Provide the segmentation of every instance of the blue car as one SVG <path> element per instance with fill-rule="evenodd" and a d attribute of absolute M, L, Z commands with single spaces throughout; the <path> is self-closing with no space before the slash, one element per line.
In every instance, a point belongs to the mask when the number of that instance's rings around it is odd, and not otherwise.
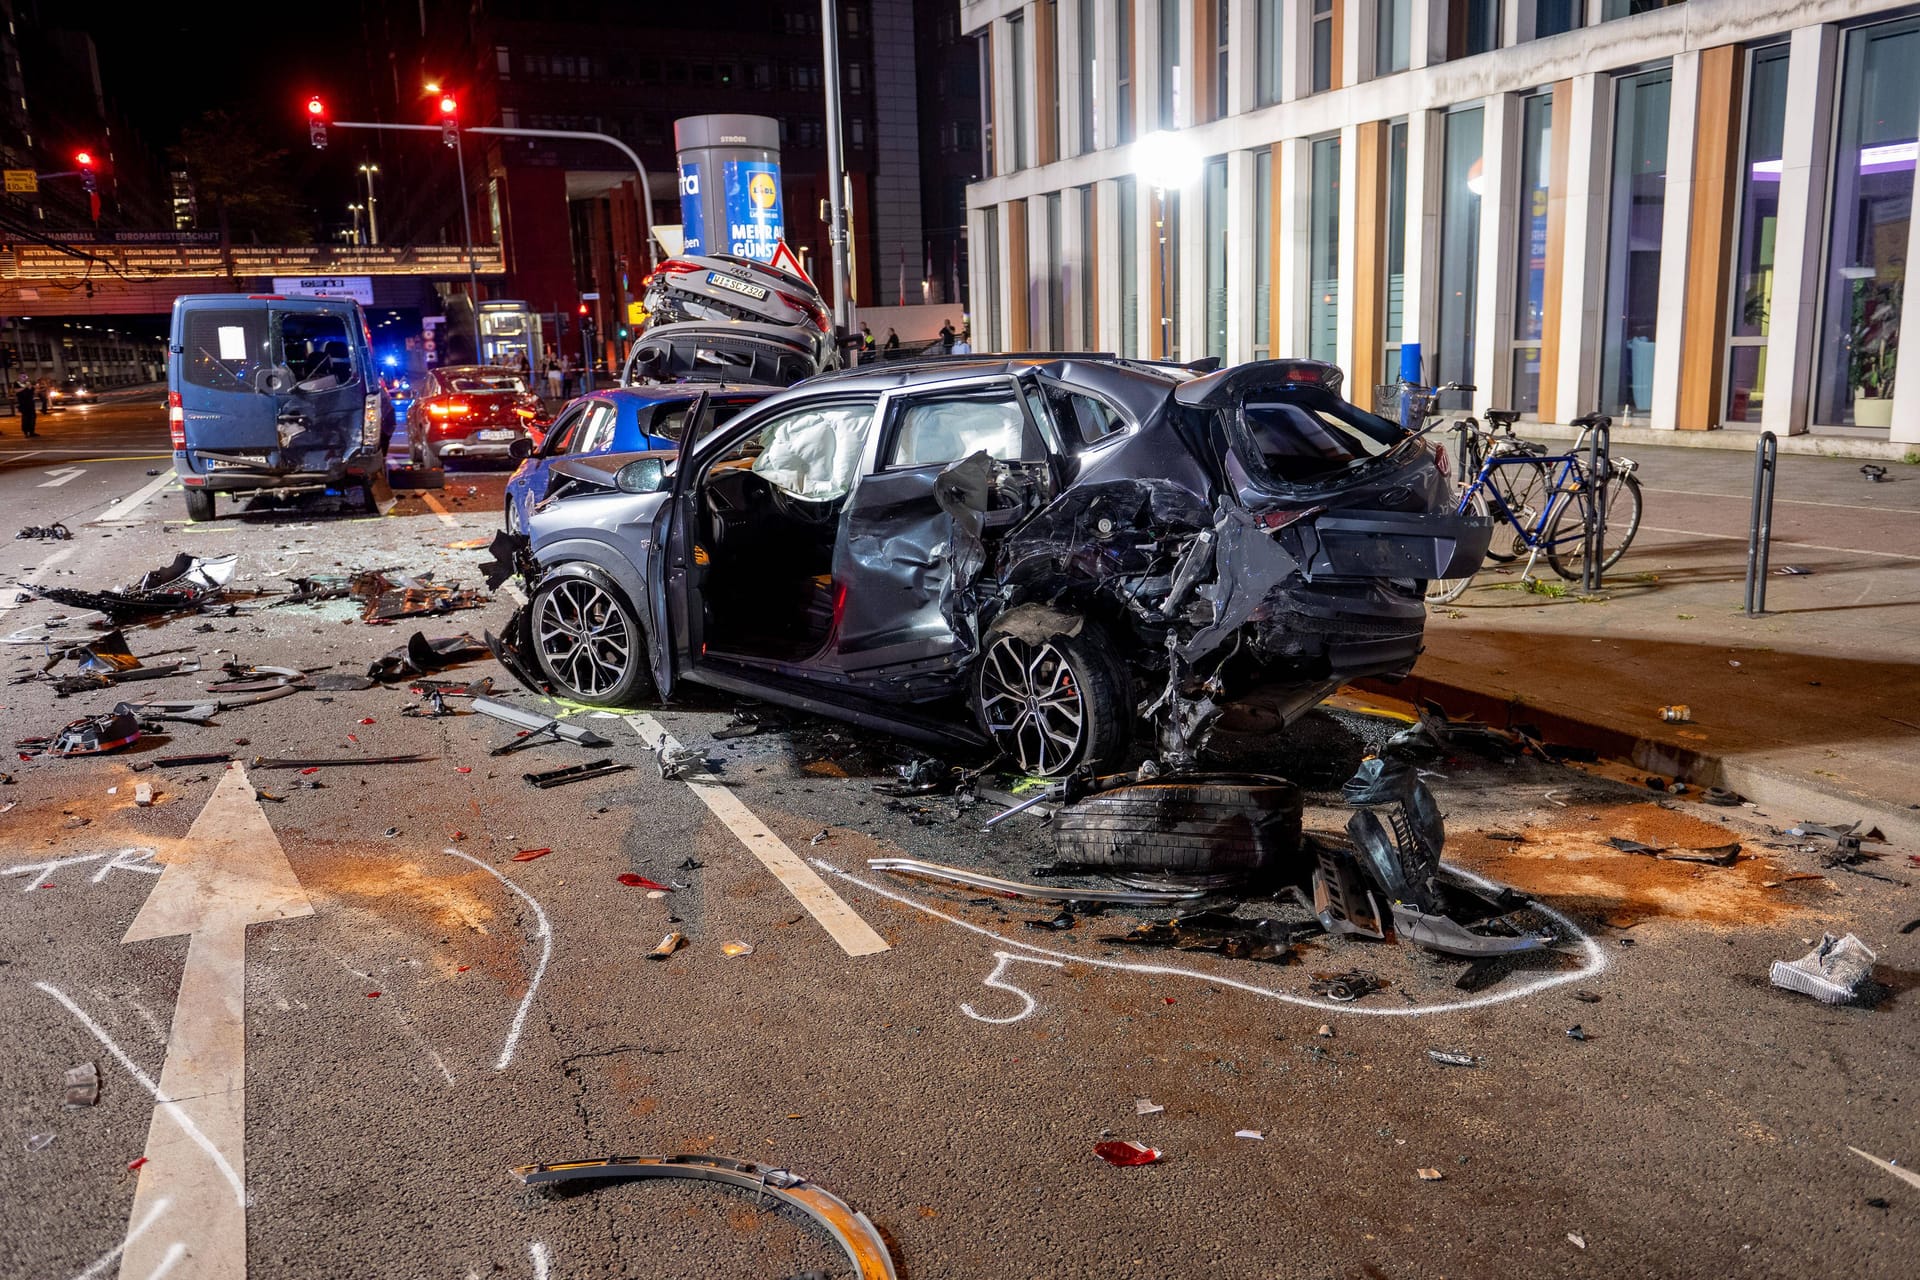
<path fill-rule="evenodd" d="M 745 384 L 680 384 L 611 389 L 587 394 L 568 403 L 548 429 L 541 449 L 521 463 L 506 485 L 505 528 L 512 533 L 523 532 L 527 518 L 548 493 L 551 464 L 561 459 L 598 454 L 679 449 L 685 441 L 696 440 L 737 413 L 786 388 Z"/>

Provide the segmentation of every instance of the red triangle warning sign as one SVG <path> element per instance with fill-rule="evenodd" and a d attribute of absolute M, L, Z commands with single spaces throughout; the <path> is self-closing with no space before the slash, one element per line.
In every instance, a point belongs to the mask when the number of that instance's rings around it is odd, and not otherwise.
<path fill-rule="evenodd" d="M 768 264 L 772 268 L 788 272 L 817 289 L 798 257 L 782 238 L 776 242 L 776 249 Z"/>

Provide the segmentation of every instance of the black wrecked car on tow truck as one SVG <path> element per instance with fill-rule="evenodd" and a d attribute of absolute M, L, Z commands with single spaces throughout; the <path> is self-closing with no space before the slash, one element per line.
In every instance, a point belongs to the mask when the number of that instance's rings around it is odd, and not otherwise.
<path fill-rule="evenodd" d="M 1434 444 L 1341 398 L 1339 369 L 1307 360 L 1259 362 L 1211 373 L 1102 356 L 980 356 L 895 364 L 818 376 L 743 413 L 690 452 L 612 455 L 565 461 L 523 535 L 499 535 L 496 580 L 518 571 L 530 595 L 494 648 L 533 687 L 595 705 L 628 705 L 696 682 L 942 746 L 996 746 L 1023 771 L 1052 776 L 1116 765 L 1143 731 L 1164 768 L 1190 768 L 1216 725 L 1280 729 L 1352 678 L 1403 676 L 1422 648 L 1425 583 L 1473 571 L 1489 546 L 1490 521 L 1456 514 L 1444 460 Z"/>

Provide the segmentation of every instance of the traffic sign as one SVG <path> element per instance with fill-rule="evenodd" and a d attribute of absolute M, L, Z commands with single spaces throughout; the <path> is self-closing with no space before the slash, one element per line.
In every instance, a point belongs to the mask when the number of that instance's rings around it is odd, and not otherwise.
<path fill-rule="evenodd" d="M 773 268 L 785 271 L 812 285 L 813 283 L 801 263 L 798 257 L 782 238 L 777 243 L 768 265 Z"/>
<path fill-rule="evenodd" d="M 38 184 L 36 172 L 30 169 L 5 169 L 4 174 L 4 188 L 7 194 L 21 194 L 32 195 L 38 193 Z"/>

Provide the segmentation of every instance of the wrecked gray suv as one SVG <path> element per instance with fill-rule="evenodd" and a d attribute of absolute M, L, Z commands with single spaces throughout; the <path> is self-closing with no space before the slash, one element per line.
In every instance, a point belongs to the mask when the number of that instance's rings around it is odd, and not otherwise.
<path fill-rule="evenodd" d="M 820 376 L 763 402 L 703 439 L 691 452 L 591 456 L 557 464 L 551 491 L 518 537 L 501 536 L 497 576 L 520 572 L 530 595 L 495 650 L 530 685 L 593 705 L 626 705 L 695 682 L 935 744 L 997 747 L 1026 772 L 1050 776 L 1116 764 L 1143 731 L 1164 765 L 1188 766 L 1225 715 L 1247 730 L 1282 728 L 1351 678 L 1405 674 L 1422 648 L 1425 583 L 1473 571 L 1489 545 L 1490 522 L 1456 514 L 1443 461 L 1433 445 L 1339 397 L 1340 370 L 1314 361 L 1260 362 L 1209 374 L 1106 357 L 987 356 L 897 364 Z"/>

